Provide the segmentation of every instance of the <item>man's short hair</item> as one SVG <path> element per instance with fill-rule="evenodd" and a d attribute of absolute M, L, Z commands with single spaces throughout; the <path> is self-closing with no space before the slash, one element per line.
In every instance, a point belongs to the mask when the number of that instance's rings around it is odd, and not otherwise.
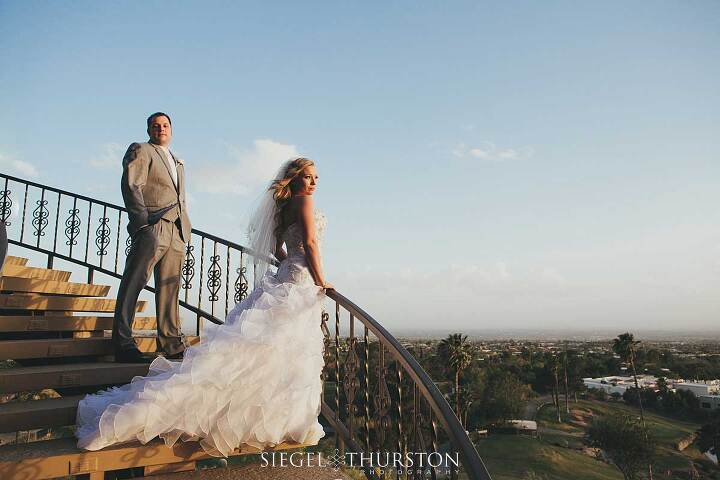
<path fill-rule="evenodd" d="M 172 127 L 172 123 L 171 119 L 169 115 L 163 112 L 156 112 L 152 114 L 147 118 L 147 127 L 149 128 L 153 120 L 161 116 L 165 116 L 168 120 Z"/>

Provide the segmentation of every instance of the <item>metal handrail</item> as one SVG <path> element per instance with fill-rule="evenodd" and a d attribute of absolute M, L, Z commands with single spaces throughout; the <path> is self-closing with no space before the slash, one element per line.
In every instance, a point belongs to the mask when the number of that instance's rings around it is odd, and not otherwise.
<path fill-rule="evenodd" d="M 414 357 L 378 321 L 338 291 L 330 290 L 326 296 L 335 302 L 336 318 L 334 342 L 335 359 L 332 365 L 326 360 L 326 369 L 334 370 L 335 386 L 335 405 L 328 404 L 323 396 L 321 412 L 337 433 L 336 440 L 341 447 L 345 445 L 355 451 L 370 451 L 370 416 L 369 331 L 378 339 L 381 365 L 386 349 L 396 364 L 396 382 L 395 411 L 398 449 L 407 448 L 407 440 L 402 426 L 407 420 L 403 407 L 403 373 L 413 382 L 412 428 L 421 448 L 435 452 L 440 449 L 436 419 L 447 436 L 449 446 L 461 455 L 463 465 L 471 479 L 491 480 L 490 475 L 463 427 L 440 391 Z M 19 238 L 9 238 L 9 243 L 47 255 L 49 269 L 56 258 L 88 268 L 88 282 L 92 283 L 94 271 L 119 279 L 123 271 L 118 269 L 121 249 L 120 235 L 123 216 L 127 211 L 124 207 L 85 196 L 0 173 L 0 179 L 5 179 L 3 187 L 0 183 L 0 225 L 10 224 L 13 203 L 8 186 L 11 181 L 24 186 Z M 246 275 L 252 259 L 257 257 L 251 249 L 193 227 L 191 240 L 186 247 L 186 258 L 182 272 L 184 295 L 178 300 L 182 307 L 198 317 L 198 335 L 201 328 L 200 318 L 219 324 L 223 322 L 214 311 L 224 302 L 226 315 L 231 298 L 236 303 L 249 294 L 250 282 Z M 341 363 L 339 313 L 341 308 L 350 314 L 350 334 L 345 361 Z M 25 235 L 29 186 L 40 190 L 31 221 L 33 243 L 26 241 Z M 354 335 L 354 320 L 360 321 L 365 328 L 364 345 L 365 371 L 360 371 L 356 354 L 357 340 Z M 421 398 L 430 408 L 431 447 L 425 446 L 420 422 L 422 415 Z M 64 197 L 73 203 L 64 222 L 66 251 L 58 248 L 61 204 Z M 57 195 L 52 248 L 47 245 L 46 229 L 50 223 L 48 191 Z M 78 256 L 73 255 L 73 246 L 82 241 L 79 202 L 86 202 L 88 207 L 85 219 L 84 251 Z M 354 427 L 356 403 L 361 403 L 364 408 L 364 440 L 359 437 L 359 430 Z M 115 228 L 114 269 L 102 262 L 110 253 L 112 228 Z M 388 416 L 393 399 L 385 395 L 386 404 L 376 409 L 376 414 Z M 97 246 L 96 255 L 90 255 L 92 220 L 98 220 L 99 225 L 91 244 Z M 239 255 L 237 278 L 230 293 L 230 271 L 232 261 L 236 267 Z M 196 260 L 194 247 L 199 247 L 199 283 L 194 283 Z M 326 323 L 328 317 L 325 313 L 321 322 L 327 342 L 333 341 Z M 355 394 L 360 380 L 364 381 L 364 399 L 356 400 Z M 92 218 L 93 205 L 103 209 L 100 217 Z M 109 210 L 117 211 L 117 222 L 111 226 Z M 374 479 L 379 476 L 371 469 L 364 469 L 366 477 Z M 348 412 L 343 420 L 340 406 L 342 400 Z M 374 429 L 383 430 L 384 424 L 381 419 Z M 203 304 L 203 298 L 210 302 L 210 312 Z M 209 267 L 205 270 L 205 257 L 209 255 Z M 225 250 L 224 263 L 219 247 Z M 148 284 L 146 291 L 155 292 Z M 190 293 L 198 300 L 190 301 Z M 346 376 L 340 379 L 341 368 Z M 345 396 L 339 391 L 342 383 Z M 385 384 L 384 376 L 377 382 Z M 224 266 L 225 282 L 221 279 Z M 326 358 L 331 348 L 326 348 Z"/>
<path fill-rule="evenodd" d="M 48 255 L 48 268 L 52 267 L 54 259 L 60 259 L 80 265 L 88 269 L 88 282 L 92 282 L 94 273 L 99 272 L 118 279 L 123 278 L 120 263 L 127 253 L 131 240 L 121 227 L 128 219 L 127 209 L 119 205 L 6 174 L 0 172 L 0 180 L 4 179 L 4 187 L 0 181 L 0 221 L 9 223 L 17 221 L 11 215 L 14 201 L 22 205 L 19 234 L 9 238 L 9 243 L 33 250 Z M 259 255 L 247 247 L 193 227 L 190 240 L 186 246 L 186 257 L 183 266 L 182 288 L 186 294 L 180 299 L 180 306 L 197 317 L 197 332 L 201 330 L 201 319 L 221 325 L 223 316 L 215 313 L 217 309 L 223 308 L 219 304 L 224 300 L 225 315 L 231 303 L 231 293 L 235 303 L 248 294 L 252 283 L 246 275 Z M 232 293 L 230 287 L 231 255 L 240 260 Z M 46 229 L 54 218 L 54 238 L 50 246 L 46 241 Z M 32 191 L 35 195 L 37 207 L 28 215 L 29 196 Z M 196 274 L 195 254 L 200 251 L 199 282 L 193 285 Z M 14 200 L 8 187 L 19 183 L 21 191 Z M 64 201 L 69 203 L 67 212 L 61 219 L 61 205 Z M 97 231 L 91 233 L 91 223 L 99 219 Z M 203 300 L 210 303 L 210 308 L 202 308 Z M 128 240 L 121 245 L 121 232 Z M 94 243 L 98 251 L 94 254 L 90 254 Z M 154 288 L 148 285 L 144 289 L 154 293 Z M 65 239 L 60 232 L 61 225 L 65 232 Z M 205 270 L 205 262 L 208 255 L 207 262 L 209 269 Z M 225 270 L 224 283 L 222 276 L 223 266 Z M 114 252 L 114 263 L 110 265 L 111 259 Z M 78 243 L 84 244 L 81 252 Z M 124 247 L 125 255 L 119 255 Z M 66 240 L 66 249 L 61 243 Z M 82 225 L 87 232 L 81 232 Z M 226 289 L 221 291 L 223 283 Z"/>
<path fill-rule="evenodd" d="M 98 205 L 127 213 L 127 208 L 123 206 L 100 200 L 80 194 L 78 194 L 54 187 L 23 179 L 8 174 L 0 173 L 0 178 L 4 178 L 8 180 L 13 181 L 56 193 L 67 197 L 74 198 Z M 196 228 L 192 228 L 192 234 L 204 237 L 208 239 L 249 254 L 253 256 L 260 256 L 250 248 Z"/>
<path fill-rule="evenodd" d="M 470 473 L 471 478 L 476 479 L 491 480 L 490 474 L 468 436 L 466 432 L 445 398 L 436 385 L 413 356 L 375 319 L 349 299 L 335 290 L 327 290 L 326 295 L 348 311 L 355 318 L 366 326 L 402 365 L 404 369 L 411 377 L 437 416 L 453 444 L 458 447 L 463 458 L 463 463 Z"/>

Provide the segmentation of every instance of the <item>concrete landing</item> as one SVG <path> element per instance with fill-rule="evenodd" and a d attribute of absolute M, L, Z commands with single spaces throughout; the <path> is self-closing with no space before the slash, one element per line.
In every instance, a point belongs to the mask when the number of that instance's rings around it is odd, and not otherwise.
<path fill-rule="evenodd" d="M 231 466 L 224 468 L 219 468 L 186 472 L 158 475 L 144 478 L 155 480 L 352 480 L 354 479 L 341 471 L 335 471 L 331 468 L 313 467 L 262 467 L 259 463 L 240 466 Z"/>

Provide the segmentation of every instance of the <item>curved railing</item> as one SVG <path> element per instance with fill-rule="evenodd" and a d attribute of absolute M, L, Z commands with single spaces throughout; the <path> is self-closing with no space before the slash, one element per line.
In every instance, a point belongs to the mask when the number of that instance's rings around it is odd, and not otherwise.
<path fill-rule="evenodd" d="M 328 291 L 328 297 L 334 304 L 334 325 L 329 325 L 331 315 L 324 313 L 320 323 L 326 340 L 323 396 L 321 410 L 324 418 L 334 430 L 338 452 L 362 469 L 368 478 L 395 477 L 435 479 L 439 475 L 456 479 L 461 467 L 468 478 L 487 480 L 490 476 L 467 434 L 440 391 L 412 355 L 379 323 L 351 301 L 336 291 Z M 0 173 L 0 223 L 6 225 L 9 243 L 47 255 L 47 266 L 51 269 L 56 258 L 87 269 L 88 282 L 92 282 L 96 271 L 117 279 L 122 277 L 125 258 L 132 242 L 126 232 L 127 212 L 125 208 L 85 196 Z M 219 324 L 232 306 L 249 294 L 255 282 L 254 253 L 245 247 L 194 228 L 183 265 L 180 300 L 184 320 L 189 315 L 196 320 L 196 333 L 201 334 L 203 319 Z"/>
<path fill-rule="evenodd" d="M 323 399 L 323 414 L 336 430 L 343 433 L 335 439 L 344 439 L 355 452 L 398 452 L 404 460 L 410 453 L 414 464 L 413 473 L 403 466 L 405 478 L 436 478 L 438 470 L 455 479 L 461 464 L 470 479 L 490 479 L 490 475 L 464 429 L 441 392 L 416 360 L 384 327 L 358 306 L 337 291 L 328 291 L 327 295 L 334 303 L 334 333 L 327 325 L 331 315 L 325 314 L 323 318 L 323 328 L 326 338 L 326 358 L 324 375 L 326 390 Z M 347 319 L 347 338 L 342 340 L 340 334 L 343 318 Z M 431 458 L 431 453 L 436 453 L 442 460 L 443 466 L 437 467 L 438 461 Z M 372 469 L 365 469 L 366 476 L 372 477 Z M 328 383 L 334 383 L 335 388 L 328 389 Z M 342 442 L 338 441 L 338 448 L 342 449 Z"/>

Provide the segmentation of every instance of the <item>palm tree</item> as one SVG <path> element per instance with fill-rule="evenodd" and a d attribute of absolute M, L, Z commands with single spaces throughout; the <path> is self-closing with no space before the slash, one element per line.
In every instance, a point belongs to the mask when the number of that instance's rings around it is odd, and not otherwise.
<path fill-rule="evenodd" d="M 559 394 L 560 396 L 559 379 L 559 373 L 561 366 L 561 362 L 557 355 L 552 355 L 549 360 L 551 370 L 554 378 L 553 395 L 553 403 L 555 404 L 556 410 L 557 419 L 558 423 L 562 422 L 560 411 L 560 401 Z"/>
<path fill-rule="evenodd" d="M 636 390 L 638 395 L 638 399 L 640 412 L 640 417 L 643 429 L 646 433 L 647 431 L 644 415 L 644 408 L 643 408 L 641 391 L 639 387 L 635 363 L 635 351 L 640 342 L 635 340 L 633 334 L 627 332 L 620 335 L 613 340 L 612 350 L 620 357 L 622 361 L 631 366 L 632 373 Z M 652 466 L 648 464 L 649 479 L 652 480 Z"/>
<path fill-rule="evenodd" d="M 567 340 L 564 344 L 563 354 L 564 376 L 564 395 L 566 415 L 570 413 L 569 409 L 568 392 L 568 361 Z"/>
<path fill-rule="evenodd" d="M 470 349 L 470 345 L 467 341 L 467 336 L 460 333 L 455 333 L 449 335 L 439 343 L 437 351 L 439 356 L 444 362 L 454 373 L 455 409 L 458 420 L 462 421 L 462 415 L 460 397 L 460 388 L 459 383 L 460 373 L 471 364 L 472 356 Z"/>
<path fill-rule="evenodd" d="M 639 384 L 637 378 L 635 363 L 635 350 L 640 341 L 635 341 L 633 334 L 626 332 L 613 340 L 612 350 L 620 357 L 622 361 L 631 366 L 635 387 L 637 389 L 640 402 L 641 418 L 644 418 L 644 414 L 640 392 Z"/>

